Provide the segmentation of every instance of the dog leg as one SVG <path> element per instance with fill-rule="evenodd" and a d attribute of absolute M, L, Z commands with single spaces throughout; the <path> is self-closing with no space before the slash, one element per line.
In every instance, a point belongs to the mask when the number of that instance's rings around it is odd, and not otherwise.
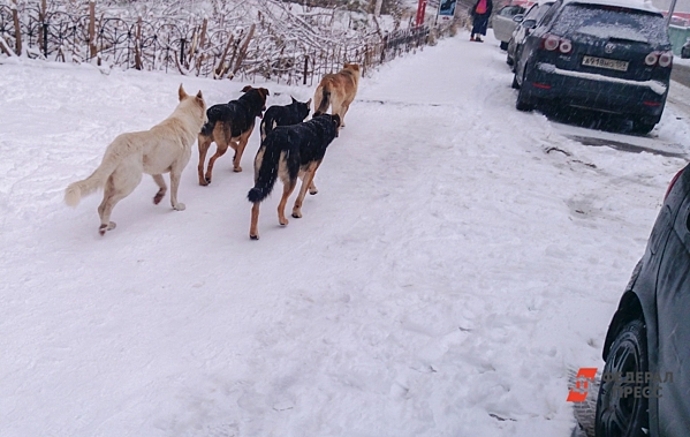
<path fill-rule="evenodd" d="M 209 182 L 205 179 L 204 174 L 204 167 L 206 155 L 211 143 L 212 143 L 213 139 L 201 134 L 198 137 L 199 160 L 198 167 L 198 178 L 199 184 L 203 186 L 207 186 Z"/>
<path fill-rule="evenodd" d="M 318 193 L 318 189 L 313 181 L 313 179 L 311 183 L 309 186 L 309 191 L 310 195 L 315 195 Z"/>
<path fill-rule="evenodd" d="M 171 205 L 174 210 L 179 211 L 184 211 L 186 208 L 185 204 L 177 201 L 177 197 L 181 174 L 181 170 L 173 168 L 170 172 L 171 192 Z"/>
<path fill-rule="evenodd" d="M 297 218 L 302 218 L 301 208 L 303 204 L 304 198 L 306 194 L 307 188 L 312 185 L 316 170 L 320 164 L 316 163 L 310 166 L 310 169 L 305 172 L 305 175 L 292 211 L 292 217 Z"/>
<path fill-rule="evenodd" d="M 117 223 L 109 221 L 113 209 L 116 204 L 131 193 L 141 181 L 142 175 L 141 171 L 134 170 L 131 168 L 121 169 L 116 170 L 109 178 L 105 187 L 103 200 L 99 206 L 98 210 L 101 221 L 99 228 L 99 234 L 104 235 L 107 231 L 115 229 Z"/>
<path fill-rule="evenodd" d="M 278 213 L 279 222 L 281 226 L 286 226 L 289 222 L 285 215 L 285 208 L 289 197 L 292 193 L 296 185 L 296 178 L 294 179 L 289 179 L 283 182 L 283 193 L 277 209 Z"/>
<path fill-rule="evenodd" d="M 257 203 L 253 203 L 251 211 L 250 234 L 250 239 L 255 240 L 259 240 L 258 227 L 258 222 L 260 203 L 256 202 Z"/>
<path fill-rule="evenodd" d="M 341 106 L 341 114 L 339 114 L 341 118 L 340 127 L 340 128 L 345 127 L 344 118 L 349 109 L 349 103 L 343 103 Z"/>
<path fill-rule="evenodd" d="M 216 152 L 209 161 L 205 176 L 205 180 L 207 184 L 210 184 L 212 179 L 212 173 L 214 164 L 217 159 L 225 154 L 228 148 L 228 144 L 223 142 L 217 144 L 217 148 Z"/>
<path fill-rule="evenodd" d="M 245 148 L 248 142 L 250 136 L 253 129 L 253 125 L 247 132 L 241 135 L 237 144 L 236 152 L 233 161 L 233 172 L 241 172 L 242 168 L 240 165 L 242 156 Z"/>
<path fill-rule="evenodd" d="M 157 205 L 164 197 L 167 191 L 167 186 L 162 175 L 158 174 L 152 176 L 156 184 L 158 185 L 159 189 L 155 195 L 153 199 L 153 203 Z"/>

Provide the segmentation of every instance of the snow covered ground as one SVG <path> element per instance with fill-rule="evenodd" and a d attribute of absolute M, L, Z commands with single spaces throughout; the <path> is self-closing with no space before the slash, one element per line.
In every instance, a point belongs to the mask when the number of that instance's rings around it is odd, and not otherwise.
<path fill-rule="evenodd" d="M 243 83 L 131 71 L 102 71 L 93 66 L 72 66 L 3 58 L 0 62 L 0 279 L 0 437 L 306 436 L 388 437 L 568 436 L 573 426 L 572 405 L 566 403 L 569 368 L 601 367 L 600 350 L 607 325 L 635 263 L 641 255 L 668 182 L 686 160 L 582 145 L 561 135 L 541 114 L 516 112 L 510 74 L 496 41 L 474 44 L 464 34 L 395 61 L 363 80 L 346 127 L 330 148 L 316 178 L 320 194 L 306 197 L 302 218 L 279 228 L 276 215 L 277 193 L 262 204 L 259 241 L 250 241 L 248 190 L 253 184 L 251 166 L 259 135 L 253 134 L 239 175 L 232 173 L 230 153 L 217 162 L 211 187 L 196 184 L 196 147 L 182 181 L 180 199 L 188 210 L 172 212 L 167 201 L 151 204 L 156 187 L 149 177 L 113 211 L 118 228 L 104 237 L 97 235 L 99 195 L 88 197 L 74 211 L 61 202 L 66 184 L 86 176 L 98 165 L 106 145 L 120 132 L 148 128 L 173 111 L 180 81 L 190 93 L 202 89 L 209 105 L 237 98 Z M 652 136 L 683 147 L 690 131 L 684 109 L 671 103 Z M 269 84 L 271 105 L 312 97 L 313 88 Z M 690 91 L 674 83 L 670 92 L 682 99 Z"/>

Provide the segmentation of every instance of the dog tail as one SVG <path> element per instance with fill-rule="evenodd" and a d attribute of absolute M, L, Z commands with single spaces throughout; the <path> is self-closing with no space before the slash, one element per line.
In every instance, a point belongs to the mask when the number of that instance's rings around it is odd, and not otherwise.
<path fill-rule="evenodd" d="M 331 91 L 324 86 L 321 91 L 322 91 L 322 99 L 320 104 L 318 108 L 314 112 L 313 116 L 317 116 L 326 112 L 330 105 Z"/>
<path fill-rule="evenodd" d="M 110 176 L 115 170 L 125 155 L 115 150 L 113 146 L 117 146 L 121 141 L 125 141 L 125 148 L 127 145 L 125 140 L 118 138 L 108 147 L 100 165 L 90 176 L 85 179 L 69 184 L 65 191 L 64 200 L 67 205 L 72 207 L 76 207 L 82 198 L 92 193 L 98 189 L 103 187 Z"/>
<path fill-rule="evenodd" d="M 254 187 L 249 190 L 247 197 L 250 202 L 255 203 L 263 201 L 271 193 L 277 179 L 280 156 L 281 152 L 278 147 L 270 147 L 272 140 L 268 137 L 268 141 L 263 143 L 257 153 L 257 160 L 262 161 L 256 163 L 258 170 Z"/>
<path fill-rule="evenodd" d="M 117 166 L 117 162 L 113 165 L 108 165 L 104 162 L 88 177 L 86 179 L 71 183 L 65 191 L 64 200 L 67 205 L 72 207 L 76 207 L 82 198 L 92 193 L 98 189 L 104 186 L 108 178 Z"/>
<path fill-rule="evenodd" d="M 261 121 L 260 128 L 260 136 L 262 142 L 266 137 L 277 125 L 276 117 L 273 111 L 272 112 L 270 107 L 268 112 L 267 110 Z"/>
<path fill-rule="evenodd" d="M 222 116 L 222 110 L 218 106 L 220 105 L 215 105 L 207 109 L 207 122 L 203 125 L 201 129 L 200 134 L 206 136 L 210 136 L 214 129 L 216 123 Z"/>

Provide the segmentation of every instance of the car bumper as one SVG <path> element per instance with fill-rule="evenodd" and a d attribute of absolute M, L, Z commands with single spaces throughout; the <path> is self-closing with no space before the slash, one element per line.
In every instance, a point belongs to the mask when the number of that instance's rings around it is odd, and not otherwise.
<path fill-rule="evenodd" d="M 539 63 L 529 78 L 529 83 L 522 85 L 528 87 L 530 96 L 546 100 L 558 101 L 564 105 L 620 114 L 632 114 L 659 117 L 663 111 L 668 91 L 668 83 L 654 80 L 644 81 L 635 81 L 588 73 L 559 69 L 555 65 L 546 63 Z"/>

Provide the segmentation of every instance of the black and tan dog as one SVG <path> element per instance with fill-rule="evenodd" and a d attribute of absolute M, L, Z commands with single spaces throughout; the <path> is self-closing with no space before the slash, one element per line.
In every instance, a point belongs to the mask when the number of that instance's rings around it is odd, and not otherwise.
<path fill-rule="evenodd" d="M 294 189 L 299 177 L 303 181 L 292 211 L 292 218 L 302 218 L 301 209 L 307 188 L 311 185 L 315 174 L 325 155 L 327 148 L 336 136 L 340 125 L 339 115 L 321 114 L 306 122 L 290 126 L 277 127 L 265 137 L 257 153 L 254 164 L 255 185 L 248 193 L 248 200 L 253 203 L 251 211 L 250 239 L 259 239 L 258 228 L 259 205 L 271 192 L 278 176 L 283 184 L 283 193 L 278 206 L 279 223 L 284 226 L 288 224 L 284 211 L 288 199 Z"/>
<path fill-rule="evenodd" d="M 317 87 L 314 96 L 314 106 L 315 104 L 314 116 L 328 111 L 330 105 L 332 108 L 332 114 L 336 114 L 340 116 L 341 122 L 341 127 L 345 127 L 345 116 L 356 95 L 360 76 L 360 69 L 358 64 L 345 63 L 343 68 L 337 73 L 325 75 Z"/>
<path fill-rule="evenodd" d="M 226 152 L 229 146 L 235 150 L 233 161 L 233 169 L 236 173 L 242 171 L 240 164 L 241 158 L 255 124 L 255 117 L 261 118 L 266 108 L 265 104 L 269 91 L 264 88 L 254 88 L 247 84 L 242 90 L 243 94 L 239 99 L 230 101 L 226 104 L 213 105 L 207 111 L 208 121 L 202 128 L 198 135 L 199 160 L 198 169 L 199 184 L 205 186 L 211 183 L 213 166 L 216 160 Z M 204 167 L 206 154 L 212 142 L 216 142 L 217 148 L 216 153 L 211 157 L 204 174 Z"/>
<path fill-rule="evenodd" d="M 264 114 L 260 124 L 261 141 L 264 140 L 268 133 L 278 126 L 284 126 L 293 125 L 302 122 L 308 116 L 310 111 L 311 99 L 306 102 L 300 102 L 291 97 L 291 104 L 282 106 L 275 105 L 268 108 Z"/>

